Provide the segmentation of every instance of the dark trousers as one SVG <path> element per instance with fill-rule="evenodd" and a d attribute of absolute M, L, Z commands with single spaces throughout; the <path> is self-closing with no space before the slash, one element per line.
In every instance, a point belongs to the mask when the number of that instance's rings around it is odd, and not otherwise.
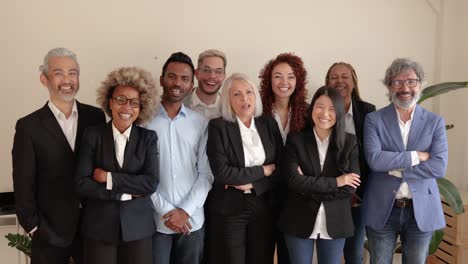
<path fill-rule="evenodd" d="M 152 264 L 152 242 L 151 237 L 135 241 L 112 243 L 89 239 L 85 239 L 85 264 L 104 264 L 102 263 L 111 264 Z"/>
<path fill-rule="evenodd" d="M 200 264 L 203 256 L 204 232 L 204 226 L 202 228 L 187 235 L 173 234 L 167 234 L 156 232 L 153 236 L 153 244 L 152 248 L 153 256 L 153 264 Z"/>
<path fill-rule="evenodd" d="M 345 264 L 363 264 L 363 254 L 365 238 L 365 227 L 362 221 L 361 212 L 362 206 L 352 207 L 352 214 L 354 226 L 354 236 L 346 238 L 344 249 L 343 254 L 344 252 Z"/>
<path fill-rule="evenodd" d="M 52 245 L 47 241 L 43 239 L 39 231 L 35 231 L 32 240 L 32 253 L 31 264 L 61 264 L 68 263 L 69 258 L 72 256 L 76 264 L 83 264 L 82 249 L 82 241 L 81 236 L 77 235 L 71 245 L 67 247 L 59 247 Z"/>
<path fill-rule="evenodd" d="M 225 261 L 213 262 L 214 263 L 241 264 L 269 264 L 273 263 L 273 253 L 274 249 L 273 236 L 273 218 L 269 202 L 252 194 L 247 194 L 244 198 L 243 210 L 240 214 L 232 216 L 221 216 L 221 221 L 216 223 L 212 223 L 212 225 L 222 225 L 222 240 L 218 245 L 224 245 L 225 251 Z"/>

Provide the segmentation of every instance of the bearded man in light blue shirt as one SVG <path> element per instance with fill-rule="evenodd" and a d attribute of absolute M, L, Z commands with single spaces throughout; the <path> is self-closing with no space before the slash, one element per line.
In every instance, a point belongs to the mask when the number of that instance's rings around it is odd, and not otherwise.
<path fill-rule="evenodd" d="M 153 239 L 153 254 L 154 264 L 167 264 L 172 263 L 197 264 L 201 262 L 203 256 L 204 228 L 204 211 L 203 207 L 208 193 L 211 188 L 213 180 L 206 153 L 207 131 L 208 119 L 184 106 L 183 99 L 193 89 L 194 67 L 190 57 L 180 51 L 172 54 L 164 64 L 160 81 L 163 91 L 161 105 L 152 121 L 148 124 L 148 128 L 156 131 L 159 139 L 160 182 L 156 191 L 152 196 L 155 211 L 154 213 L 157 229 Z"/>

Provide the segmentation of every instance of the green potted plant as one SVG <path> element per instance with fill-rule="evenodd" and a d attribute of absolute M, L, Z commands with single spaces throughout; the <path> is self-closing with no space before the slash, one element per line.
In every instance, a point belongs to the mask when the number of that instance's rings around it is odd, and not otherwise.
<path fill-rule="evenodd" d="M 438 185 L 440 193 L 443 198 L 445 202 L 447 202 L 456 214 L 460 214 L 464 213 L 464 209 L 463 202 L 457 189 L 455 185 L 446 178 L 442 178 L 437 180 Z M 468 87 L 468 82 L 446 82 L 438 84 L 427 87 L 422 91 L 422 95 L 418 103 L 420 103 L 430 98 L 455 90 Z M 430 255 L 434 254 L 438 248 L 443 238 L 444 233 L 442 229 L 434 232 L 431 242 L 429 250 Z M 446 129 L 450 129 L 455 126 L 451 124 L 446 125 Z"/>

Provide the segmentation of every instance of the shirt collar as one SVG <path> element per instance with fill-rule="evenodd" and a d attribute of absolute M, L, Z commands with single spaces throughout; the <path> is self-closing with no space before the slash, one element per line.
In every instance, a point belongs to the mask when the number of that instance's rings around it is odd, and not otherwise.
<path fill-rule="evenodd" d="M 244 133 L 249 132 L 249 133 L 253 131 L 253 132 L 257 132 L 257 130 L 255 124 L 255 118 L 252 118 L 252 119 L 251 123 L 250 128 L 247 128 L 243 122 L 236 116 L 237 122 L 238 122 L 241 133 Z"/>
<path fill-rule="evenodd" d="M 113 122 L 112 123 L 112 127 L 114 140 L 118 138 L 119 137 L 123 136 L 126 141 L 128 142 L 129 140 L 131 129 L 132 129 L 132 125 L 122 133 L 116 128 Z"/>
<path fill-rule="evenodd" d="M 397 116 L 399 122 L 403 122 L 401 120 L 401 118 L 400 114 L 396 106 L 394 105 L 396 104 L 393 105 L 396 112 Z M 407 121 L 411 122 L 413 119 L 414 114 L 416 110 L 416 106 L 415 106 L 410 116 L 410 119 Z"/>
<path fill-rule="evenodd" d="M 327 144 L 329 143 L 330 135 L 324 140 L 322 142 L 316 132 L 315 127 L 314 126 L 313 130 L 316 141 L 318 146 L 325 145 L 323 144 Z"/>
<path fill-rule="evenodd" d="M 352 99 L 350 105 L 350 106 L 347 113 L 345 114 L 349 114 L 352 118 L 353 116 L 353 106 Z"/>
<path fill-rule="evenodd" d="M 217 97 L 216 96 L 216 100 L 214 104 L 208 105 L 203 102 L 202 102 L 197 93 L 197 91 L 199 88 L 197 87 L 192 93 L 192 106 L 195 106 L 200 105 L 207 108 L 216 108 L 219 102 L 220 97 L 219 93 L 216 93 Z"/>
<path fill-rule="evenodd" d="M 49 100 L 48 105 L 53 114 L 57 119 L 62 118 L 66 119 L 64 114 Z M 77 115 L 78 113 L 77 109 L 77 105 L 76 100 L 74 100 L 72 108 L 72 111 L 70 117 L 73 117 Z"/>
<path fill-rule="evenodd" d="M 158 106 L 157 114 L 155 115 L 164 115 L 166 117 L 168 116 L 167 112 L 165 108 L 161 102 Z M 186 107 L 185 106 L 183 102 L 179 111 L 179 112 L 176 117 L 182 116 L 184 117 L 188 116 L 188 112 Z"/>

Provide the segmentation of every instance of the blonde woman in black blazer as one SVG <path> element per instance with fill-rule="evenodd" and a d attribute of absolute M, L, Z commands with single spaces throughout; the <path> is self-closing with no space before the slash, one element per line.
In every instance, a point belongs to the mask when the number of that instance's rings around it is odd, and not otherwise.
<path fill-rule="evenodd" d="M 209 263 L 242 264 L 246 263 L 257 264 L 272 264 L 274 247 L 272 237 L 273 224 L 272 207 L 272 190 L 278 179 L 279 174 L 278 163 L 280 153 L 282 149 L 282 140 L 275 119 L 260 116 L 262 112 L 261 101 L 258 91 L 254 84 L 243 74 L 234 74 L 225 81 L 221 97 L 222 117 L 210 121 L 208 131 L 207 153 L 214 178 L 214 182 L 209 198 L 211 219 L 209 228 L 211 236 Z"/>
<path fill-rule="evenodd" d="M 280 228 L 285 234 L 285 238 L 291 263 L 299 264 L 306 263 L 310 264 L 312 260 L 314 242 L 317 247 L 317 255 L 319 263 L 340 263 L 345 238 L 353 235 L 353 224 L 349 199 L 359 185 L 359 169 L 358 150 L 354 136 L 344 132 L 343 107 L 343 99 L 335 89 L 327 87 L 322 87 L 314 94 L 309 112 L 309 123 L 303 131 L 289 134 L 286 145 L 286 151 L 283 169 L 288 183 L 288 197 L 279 222 Z"/>

